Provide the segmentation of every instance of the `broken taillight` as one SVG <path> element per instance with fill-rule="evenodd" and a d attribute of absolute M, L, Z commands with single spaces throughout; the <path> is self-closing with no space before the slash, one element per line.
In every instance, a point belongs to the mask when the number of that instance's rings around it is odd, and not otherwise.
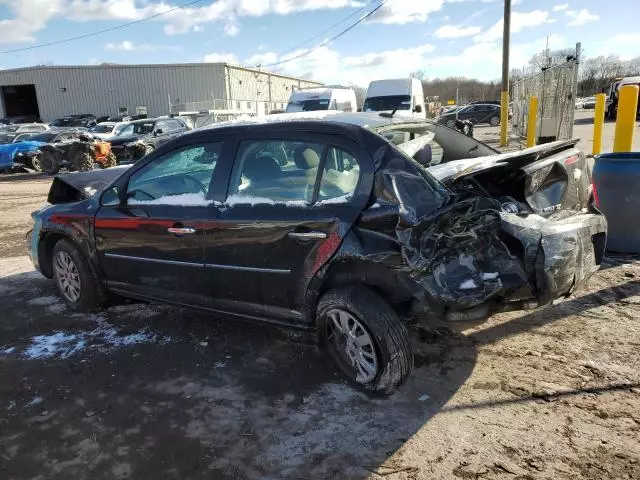
<path fill-rule="evenodd" d="M 592 191 L 593 199 L 595 206 L 599 208 L 600 207 L 600 203 L 597 191 L 595 182 L 593 180 L 592 182 Z"/>

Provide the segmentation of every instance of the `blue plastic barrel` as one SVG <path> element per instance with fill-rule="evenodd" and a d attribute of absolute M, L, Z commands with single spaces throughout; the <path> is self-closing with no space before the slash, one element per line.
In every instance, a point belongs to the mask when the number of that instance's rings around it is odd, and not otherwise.
<path fill-rule="evenodd" d="M 595 164 L 593 172 L 594 192 L 594 200 L 599 203 L 600 210 L 605 214 L 608 224 L 607 249 L 611 251 L 625 253 L 640 253 L 640 152 L 627 152 L 623 153 L 607 153 L 595 157 Z"/>

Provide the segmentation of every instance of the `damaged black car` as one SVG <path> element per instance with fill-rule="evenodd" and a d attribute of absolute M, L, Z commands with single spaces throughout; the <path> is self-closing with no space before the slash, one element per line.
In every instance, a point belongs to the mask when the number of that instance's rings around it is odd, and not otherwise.
<path fill-rule="evenodd" d="M 116 127 L 113 135 L 104 139 L 111 144 L 111 149 L 118 163 L 122 163 L 135 162 L 146 155 L 151 153 L 157 148 L 169 141 L 174 139 L 189 130 L 188 126 L 180 118 L 160 118 L 156 119 L 143 119 L 124 123 Z"/>
<path fill-rule="evenodd" d="M 559 142 L 500 156 L 486 146 L 448 128 L 411 120 L 382 118 L 375 114 L 342 114 L 316 118 L 267 116 L 263 121 L 233 124 L 197 130 L 168 143 L 131 167 L 57 176 L 48 195 L 51 205 L 35 212 L 30 254 L 36 269 L 55 281 L 62 297 L 74 308 L 89 309 L 104 305 L 110 293 L 138 299 L 193 307 L 234 318 L 251 319 L 315 331 L 321 344 L 353 384 L 370 391 L 392 394 L 408 379 L 414 362 L 407 326 L 420 320 L 462 325 L 485 320 L 494 312 L 541 307 L 576 292 L 599 267 L 606 246 L 606 219 L 588 203 L 590 178 L 584 155 L 570 142 Z M 437 165 L 426 169 L 414 157 L 429 165 L 437 155 Z"/>

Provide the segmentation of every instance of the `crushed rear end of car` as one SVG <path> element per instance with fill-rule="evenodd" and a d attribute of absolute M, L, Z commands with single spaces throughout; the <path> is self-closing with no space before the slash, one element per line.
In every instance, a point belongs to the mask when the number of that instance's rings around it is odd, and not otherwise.
<path fill-rule="evenodd" d="M 607 225 L 605 217 L 589 204 L 590 176 L 584 155 L 570 142 L 558 142 L 512 154 L 464 160 L 439 166 L 433 172 L 439 183 L 416 165 L 402 166 L 405 161 L 392 151 L 378 169 L 375 195 L 382 206 L 398 204 L 396 222 L 393 233 L 400 249 L 402 265 L 396 260 L 393 268 L 409 277 L 414 283 L 412 308 L 456 325 L 486 320 L 493 313 L 511 310 L 531 309 L 550 304 L 575 292 L 597 271 L 604 255 Z M 370 207 L 357 227 L 364 230 L 383 224 L 384 209 L 375 214 Z M 391 250 L 387 256 L 378 256 L 388 263 L 393 256 Z M 445 193 L 438 188 L 443 184 L 448 188 Z"/>

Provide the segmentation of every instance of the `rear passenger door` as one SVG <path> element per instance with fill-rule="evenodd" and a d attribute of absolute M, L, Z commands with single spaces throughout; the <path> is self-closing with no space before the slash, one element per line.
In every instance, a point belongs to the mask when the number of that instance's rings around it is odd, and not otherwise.
<path fill-rule="evenodd" d="M 204 257 L 212 294 L 219 309 L 236 311 L 247 316 L 269 317 L 299 322 L 302 318 L 303 294 L 310 279 L 335 251 L 343 238 L 366 204 L 373 184 L 372 161 L 357 144 L 313 134 L 299 135 L 288 137 L 243 139 L 239 141 L 226 198 L 215 223 L 204 229 Z"/>

